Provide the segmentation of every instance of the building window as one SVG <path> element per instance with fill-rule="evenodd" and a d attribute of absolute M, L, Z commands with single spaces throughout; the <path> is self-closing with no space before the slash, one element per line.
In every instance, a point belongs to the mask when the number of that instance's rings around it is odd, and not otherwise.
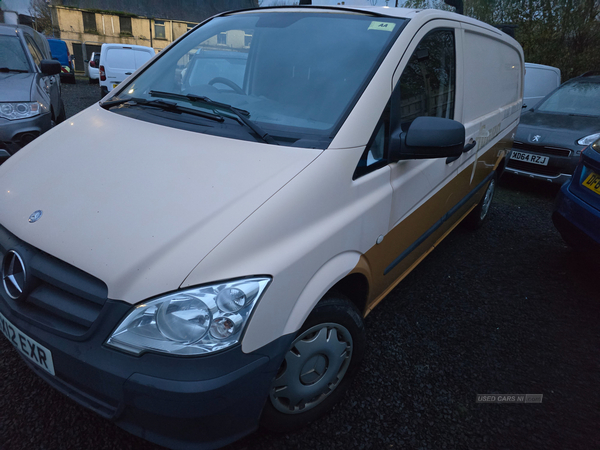
<path fill-rule="evenodd" d="M 119 17 L 120 28 L 120 32 L 122 35 L 126 35 L 131 36 L 132 34 L 132 28 L 131 17 Z"/>
<path fill-rule="evenodd" d="M 82 12 L 83 19 L 84 31 L 86 33 L 97 33 L 96 21 L 96 17 L 95 13 L 87 12 Z"/>
<path fill-rule="evenodd" d="M 160 39 L 166 39 L 165 28 L 165 26 L 164 21 L 156 20 L 154 22 L 155 38 Z"/>
<path fill-rule="evenodd" d="M 219 33 L 217 36 L 217 44 L 227 45 L 227 34 L 225 33 Z"/>

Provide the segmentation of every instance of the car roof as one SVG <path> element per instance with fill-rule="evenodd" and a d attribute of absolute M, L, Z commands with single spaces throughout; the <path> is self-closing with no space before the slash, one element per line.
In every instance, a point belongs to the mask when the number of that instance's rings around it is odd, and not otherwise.
<path fill-rule="evenodd" d="M 591 71 L 583 74 L 570 80 L 569 81 L 569 82 L 582 81 L 589 82 L 600 83 L 600 72 L 596 71 Z"/>

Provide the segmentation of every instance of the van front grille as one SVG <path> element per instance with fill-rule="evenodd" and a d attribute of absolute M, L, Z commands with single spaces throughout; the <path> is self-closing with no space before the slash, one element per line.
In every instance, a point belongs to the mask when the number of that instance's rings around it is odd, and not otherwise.
<path fill-rule="evenodd" d="M 22 241 L 0 225 L 0 260 L 4 263 L 6 255 L 12 250 L 22 259 L 26 272 L 22 295 L 16 299 L 10 297 L 4 286 L 0 284 L 0 301 L 6 304 L 15 314 L 47 331 L 73 337 L 83 336 L 91 327 L 99 315 L 108 295 L 108 288 L 101 280 Z"/>

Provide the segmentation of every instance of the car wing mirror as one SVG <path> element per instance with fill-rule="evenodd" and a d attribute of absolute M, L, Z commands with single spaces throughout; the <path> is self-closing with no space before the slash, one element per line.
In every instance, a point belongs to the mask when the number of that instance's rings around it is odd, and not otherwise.
<path fill-rule="evenodd" d="M 55 60 L 45 59 L 41 61 L 40 66 L 41 72 L 45 75 L 49 76 L 50 75 L 55 75 L 60 73 L 62 69 L 60 62 Z"/>
<path fill-rule="evenodd" d="M 458 158 L 463 152 L 465 141 L 465 129 L 463 124 L 454 120 L 436 117 L 422 116 L 416 118 L 405 133 L 399 126 L 392 134 L 390 144 L 390 161 L 395 162 L 400 160 L 415 159 L 446 158 Z"/>

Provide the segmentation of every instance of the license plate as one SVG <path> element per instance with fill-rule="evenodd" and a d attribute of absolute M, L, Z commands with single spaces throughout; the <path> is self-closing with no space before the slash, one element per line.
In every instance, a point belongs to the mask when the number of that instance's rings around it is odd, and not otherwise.
<path fill-rule="evenodd" d="M 583 181 L 582 185 L 587 188 L 600 195 L 600 175 L 597 174 L 593 172 Z"/>
<path fill-rule="evenodd" d="M 520 161 L 541 165 L 546 166 L 550 158 L 546 156 L 542 156 L 516 151 L 513 150 L 511 154 L 510 159 Z"/>
<path fill-rule="evenodd" d="M 35 364 L 54 376 L 55 374 L 51 351 L 46 348 L 35 341 L 22 332 L 10 322 L 0 313 L 0 330 L 13 345 L 26 357 Z"/>

